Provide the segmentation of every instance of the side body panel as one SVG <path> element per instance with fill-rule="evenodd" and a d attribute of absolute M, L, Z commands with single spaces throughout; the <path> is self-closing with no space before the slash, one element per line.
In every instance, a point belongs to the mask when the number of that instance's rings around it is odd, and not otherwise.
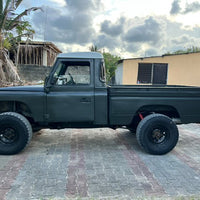
<path fill-rule="evenodd" d="M 27 89 L 23 90 L 22 86 L 19 90 L 17 89 L 15 89 L 3 88 L 5 90 L 0 91 L 0 102 L 13 102 L 20 103 L 24 104 L 29 108 L 31 116 L 34 120 L 36 122 L 43 122 L 44 120 L 45 102 L 45 97 L 44 88 L 42 87 L 39 88 L 41 89 L 32 89 L 31 87 Z"/>
<path fill-rule="evenodd" d="M 132 120 L 135 113 L 141 108 L 147 106 L 169 106 L 177 110 L 180 117 L 182 123 L 193 123 L 200 122 L 200 88 L 194 87 L 172 87 L 168 86 L 164 87 L 142 86 L 117 86 L 109 88 L 109 116 L 111 125 L 126 125 L 130 124 Z"/>

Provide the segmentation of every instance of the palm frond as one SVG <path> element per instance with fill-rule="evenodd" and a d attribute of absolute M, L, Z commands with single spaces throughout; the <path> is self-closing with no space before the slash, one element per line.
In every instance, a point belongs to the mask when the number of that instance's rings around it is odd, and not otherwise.
<path fill-rule="evenodd" d="M 11 30 L 15 28 L 18 24 L 20 20 L 23 16 L 28 15 L 31 11 L 42 10 L 40 7 L 33 7 L 25 10 L 14 18 L 11 22 L 10 20 L 9 29 L 10 30 Z"/>
<path fill-rule="evenodd" d="M 8 13 L 8 9 L 11 2 L 11 0 L 7 0 L 5 6 L 4 10 L 2 7 L 3 11 L 2 9 L 2 14 L 0 20 L 0 31 L 3 27 Z"/>
<path fill-rule="evenodd" d="M 15 8 L 16 8 L 20 5 L 23 0 L 15 0 Z"/>

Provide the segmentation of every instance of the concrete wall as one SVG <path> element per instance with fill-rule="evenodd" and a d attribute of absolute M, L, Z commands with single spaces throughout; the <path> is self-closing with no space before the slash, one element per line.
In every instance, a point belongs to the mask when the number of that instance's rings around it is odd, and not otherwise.
<path fill-rule="evenodd" d="M 174 55 L 158 57 L 143 58 L 135 59 L 131 59 L 123 60 L 123 84 L 137 84 L 138 68 L 138 64 L 141 63 L 167 63 L 168 65 L 168 77 L 167 84 L 170 85 L 185 85 L 196 86 L 200 86 L 200 53 L 189 53 L 191 54 Z"/>
<path fill-rule="evenodd" d="M 122 85 L 123 83 L 123 65 L 124 64 L 120 63 L 117 68 L 115 72 L 115 83 L 118 85 Z"/>
<path fill-rule="evenodd" d="M 52 67 L 43 66 L 31 65 L 21 65 L 17 67 L 19 75 L 21 79 L 26 81 L 28 82 L 32 82 L 43 81 L 48 74 L 49 76 L 50 70 L 51 72 Z"/>

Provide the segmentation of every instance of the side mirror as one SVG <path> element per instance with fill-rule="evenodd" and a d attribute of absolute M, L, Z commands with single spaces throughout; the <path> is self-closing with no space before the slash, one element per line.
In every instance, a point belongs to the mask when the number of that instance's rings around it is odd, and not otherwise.
<path fill-rule="evenodd" d="M 49 83 L 50 76 L 46 76 L 48 77 L 45 77 L 44 86 L 46 92 L 49 92 L 49 88 L 51 88 L 52 84 L 51 86 L 51 82 Z"/>
<path fill-rule="evenodd" d="M 50 81 L 50 84 L 53 85 L 55 84 L 58 78 L 56 77 L 52 77 Z"/>
<path fill-rule="evenodd" d="M 46 76 L 44 82 L 45 87 L 46 86 L 49 79 L 49 76 Z"/>

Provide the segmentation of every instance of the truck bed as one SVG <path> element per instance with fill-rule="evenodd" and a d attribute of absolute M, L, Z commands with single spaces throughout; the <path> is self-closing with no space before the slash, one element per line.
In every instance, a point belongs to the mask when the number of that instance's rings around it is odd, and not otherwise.
<path fill-rule="evenodd" d="M 175 117 L 180 119 L 181 123 L 200 122 L 200 87 L 185 86 L 181 86 L 167 85 L 168 86 L 158 85 L 154 86 L 150 85 L 118 85 L 116 86 L 108 86 L 109 102 L 109 108 L 110 122 L 112 125 L 121 123 L 121 125 L 125 125 L 130 124 L 132 120 L 134 115 L 136 115 L 140 112 L 149 111 L 156 112 L 156 108 L 167 112 L 174 112 Z"/>

